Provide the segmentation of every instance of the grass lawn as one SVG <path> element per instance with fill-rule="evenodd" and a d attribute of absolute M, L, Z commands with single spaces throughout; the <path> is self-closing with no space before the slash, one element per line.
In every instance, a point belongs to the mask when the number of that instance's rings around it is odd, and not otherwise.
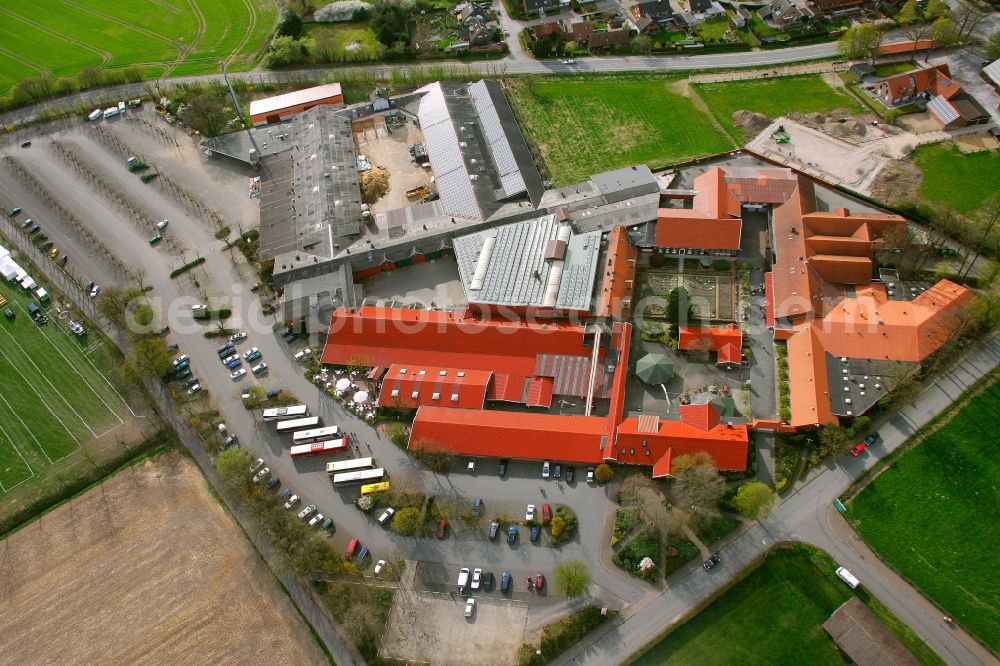
<path fill-rule="evenodd" d="M 126 403 L 111 380 L 113 369 L 122 362 L 114 347 L 93 330 L 81 339 L 70 334 L 65 320 L 50 312 L 48 325 L 35 326 L 27 311 L 29 300 L 22 290 L 13 288 L 5 282 L 0 285 L 0 293 L 15 314 L 14 322 L 0 316 L 0 380 L 4 387 L 0 400 L 0 498 L 21 483 L 47 472 L 47 468 L 78 449 L 81 443 L 95 438 L 122 424 L 130 416 Z"/>
<path fill-rule="evenodd" d="M 887 77 L 902 73 L 908 72 L 918 67 L 913 61 L 903 61 L 905 62 L 887 63 L 876 65 L 874 74 L 878 77 Z"/>
<path fill-rule="evenodd" d="M 729 20 L 727 16 L 717 18 L 703 22 L 698 28 L 698 32 L 706 41 L 714 39 L 720 41 L 724 38 L 725 34 L 729 28 Z"/>
<path fill-rule="evenodd" d="M 943 203 L 953 207 L 960 213 L 969 213 L 980 207 L 987 196 L 1000 190 L 1000 150 L 963 154 L 953 142 L 919 146 L 910 157 L 923 173 L 923 181 L 919 189 L 920 199 Z"/>
<path fill-rule="evenodd" d="M 644 666 L 703 664 L 777 664 L 842 665 L 846 663 L 821 625 L 853 592 L 835 576 L 835 565 L 829 556 L 808 546 L 795 545 L 772 550 L 762 564 L 694 617 L 677 628 L 629 663 Z M 904 641 L 923 663 L 943 663 L 908 630 Z M 886 617 L 884 608 L 875 602 L 874 612 L 881 618 Z M 899 630 L 901 626 L 889 616 L 890 629 Z"/>
<path fill-rule="evenodd" d="M 381 45 L 370 26 L 370 21 L 366 21 L 325 24 L 310 23 L 306 25 L 306 33 L 317 41 L 317 49 L 331 59 L 358 60 L 371 60 L 379 57 Z M 354 50 L 348 51 L 347 47 L 356 42 L 358 47 Z"/>
<path fill-rule="evenodd" d="M 900 456 L 849 504 L 848 516 L 871 547 L 955 619 L 997 653 L 1000 649 L 1000 548 L 1000 522 L 996 519 L 1000 509 L 1000 442 L 995 435 L 1000 428 L 1000 382 L 995 382 L 983 393 L 970 401 L 948 424 Z"/>
<path fill-rule="evenodd" d="M 645 162 L 652 168 L 658 168 L 703 155 L 724 151 L 733 147 L 732 142 L 714 127 L 710 119 L 686 97 L 670 88 L 679 79 L 659 76 L 647 77 L 604 77 L 570 78 L 532 77 L 514 81 L 508 95 L 525 132 L 541 151 L 550 177 L 556 186 L 582 181 L 595 173 Z"/>
<path fill-rule="evenodd" d="M 0 64 L 0 94 L 6 94 L 18 80 L 27 76 L 47 76 L 54 78 L 75 74 L 88 67 L 119 68 L 133 64 L 170 69 L 179 62 L 175 74 L 215 73 L 223 59 L 231 58 L 231 69 L 248 69 L 255 65 L 260 51 L 276 24 L 277 10 L 275 3 L 263 0 L 79 0 L 69 3 L 40 3 L 33 0 L 5 0 L 0 7 L 0 35 L 5 51 Z"/>
<path fill-rule="evenodd" d="M 737 141 L 742 141 L 742 131 L 733 124 L 732 115 L 739 110 L 747 110 L 763 114 L 773 119 L 790 112 L 810 113 L 815 112 L 827 112 L 840 108 L 847 108 L 855 112 L 863 112 L 863 107 L 846 93 L 832 89 L 819 75 L 804 75 L 800 76 L 719 83 L 697 84 L 693 87 L 714 113 L 719 121 Z"/>

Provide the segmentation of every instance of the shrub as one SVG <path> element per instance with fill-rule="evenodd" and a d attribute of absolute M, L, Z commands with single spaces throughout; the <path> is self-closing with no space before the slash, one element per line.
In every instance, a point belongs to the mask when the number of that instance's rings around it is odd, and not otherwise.
<path fill-rule="evenodd" d="M 659 534 L 654 528 L 642 532 L 631 539 L 612 556 L 612 561 L 623 570 L 652 582 L 656 579 L 662 557 L 662 546 Z M 640 571 L 639 564 L 646 557 L 650 558 L 656 565 L 652 570 Z"/>
<path fill-rule="evenodd" d="M 370 512 L 374 508 L 375 504 L 373 497 L 370 495 L 364 495 L 359 498 L 356 502 L 357 507 L 364 512 Z"/>
<path fill-rule="evenodd" d="M 712 265 L 714 270 L 719 271 L 728 271 L 732 264 L 728 261 L 723 259 L 715 260 Z"/>
<path fill-rule="evenodd" d="M 392 521 L 392 529 L 402 536 L 410 536 L 414 535 L 420 523 L 420 510 L 411 506 L 397 511 Z"/>
<path fill-rule="evenodd" d="M 609 465 L 602 463 L 597 466 L 595 470 L 595 479 L 598 484 L 603 484 L 611 481 L 614 477 L 614 470 Z"/>
<path fill-rule="evenodd" d="M 607 615 L 602 614 L 600 606 L 592 605 L 582 609 L 557 621 L 544 626 L 542 632 L 540 647 L 541 655 L 536 654 L 536 647 L 526 644 L 521 646 L 518 656 L 518 666 L 533 666 L 547 663 L 565 651 L 603 623 L 614 617 L 615 613 L 610 611 Z"/>
<path fill-rule="evenodd" d="M 202 264 L 207 260 L 203 257 L 199 257 L 194 260 L 171 272 L 170 278 L 175 278 L 184 273 Z"/>
<path fill-rule="evenodd" d="M 658 253 L 654 253 L 650 258 L 649 263 L 651 268 L 662 268 L 666 263 L 666 257 L 662 254 Z"/>
<path fill-rule="evenodd" d="M 387 429 L 387 433 L 389 438 L 394 444 L 403 449 L 405 449 L 408 442 L 408 433 L 406 427 L 400 423 L 392 423 Z"/>
<path fill-rule="evenodd" d="M 614 546 L 630 533 L 640 521 L 640 513 L 638 507 L 627 507 L 616 510 L 614 521 L 613 531 L 611 539 L 611 545 Z"/>
<path fill-rule="evenodd" d="M 573 539 L 577 533 L 579 525 L 576 514 L 568 506 L 560 504 L 555 507 L 555 512 L 549 527 L 553 546 L 559 546 L 564 544 Z"/>
<path fill-rule="evenodd" d="M 225 308 L 215 310 L 203 310 L 192 314 L 192 318 L 200 320 L 208 319 L 219 320 L 223 320 L 229 318 L 231 315 L 231 309 Z"/>
<path fill-rule="evenodd" d="M 209 338 L 218 338 L 223 337 L 227 338 L 234 334 L 238 329 L 221 328 L 217 328 L 212 330 L 206 331 L 203 333 L 204 337 Z"/>

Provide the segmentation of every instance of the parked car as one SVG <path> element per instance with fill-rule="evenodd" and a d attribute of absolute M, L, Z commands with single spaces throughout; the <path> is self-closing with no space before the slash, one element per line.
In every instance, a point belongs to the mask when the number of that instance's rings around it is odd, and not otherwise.
<path fill-rule="evenodd" d="M 333 522 L 332 518 L 327 517 L 320 526 L 320 529 L 324 530 L 329 529 L 333 526 Z"/>
<path fill-rule="evenodd" d="M 272 476 L 265 485 L 264 488 L 266 490 L 271 490 L 280 483 L 280 477 Z"/>
<path fill-rule="evenodd" d="M 201 391 L 202 388 L 200 384 L 197 383 L 188 388 L 187 393 L 189 395 L 194 395 Z"/>
<path fill-rule="evenodd" d="M 258 483 L 268 475 L 270 471 L 269 467 L 265 467 L 259 471 L 254 475 L 252 479 L 254 483 Z"/>
<path fill-rule="evenodd" d="M 237 331 L 237 332 L 230 336 L 229 341 L 231 343 L 235 343 L 246 339 L 247 335 L 246 333 L 241 331 Z"/>
<path fill-rule="evenodd" d="M 353 558 L 357 551 L 360 544 L 357 538 L 352 538 L 349 542 L 346 552 L 346 558 L 349 559 Z"/>
<path fill-rule="evenodd" d="M 264 464 L 264 458 L 258 458 L 251 466 L 249 472 L 253 473 L 260 469 Z"/>
<path fill-rule="evenodd" d="M 310 527 L 315 526 L 323 521 L 324 517 L 322 513 L 317 513 L 310 519 L 308 524 Z"/>
<path fill-rule="evenodd" d="M 511 584 L 512 577 L 509 571 L 504 571 L 502 574 L 500 588 L 502 593 L 509 593 Z"/>
<path fill-rule="evenodd" d="M 507 539 L 507 543 L 511 545 L 515 544 L 518 536 L 518 530 L 516 526 L 512 525 L 508 527 Z"/>
<path fill-rule="evenodd" d="M 460 571 L 457 582 L 458 588 L 463 588 L 467 585 L 470 574 L 470 569 L 467 567 L 462 567 Z"/>
<path fill-rule="evenodd" d="M 195 377 L 191 377 L 185 382 L 185 386 L 187 387 L 191 387 L 195 384 L 199 383 L 199 380 Z"/>
<path fill-rule="evenodd" d="M 477 498 L 474 502 L 472 508 L 472 513 L 473 517 L 478 517 L 482 509 L 483 504 L 483 500 L 481 498 Z"/>
<path fill-rule="evenodd" d="M 857 457 L 869 447 L 875 444 L 880 438 L 879 432 L 873 432 L 864 438 L 862 442 L 858 444 L 850 450 L 850 454 L 855 457 Z"/>
<path fill-rule="evenodd" d="M 230 373 L 231 380 L 235 381 L 241 378 L 246 375 L 246 368 L 240 368 Z"/>
<path fill-rule="evenodd" d="M 540 534 L 541 529 L 539 525 L 535 525 L 531 527 L 530 537 L 530 541 L 534 543 L 538 541 Z"/>
<path fill-rule="evenodd" d="M 285 509 L 291 509 L 294 505 L 300 501 L 300 499 L 297 494 L 292 494 L 288 499 L 284 505 Z"/>
<path fill-rule="evenodd" d="M 495 540 L 497 536 L 499 529 L 500 525 L 498 521 L 493 521 L 491 524 L 488 537 L 491 540 Z"/>
<path fill-rule="evenodd" d="M 367 547 L 361 547 L 361 548 L 357 555 L 356 560 L 358 564 L 362 563 L 365 558 L 369 555 L 369 551 Z"/>
<path fill-rule="evenodd" d="M 533 520 L 535 516 L 535 510 L 536 508 L 534 504 L 528 504 L 527 507 L 525 517 L 525 521 L 529 522 Z"/>
<path fill-rule="evenodd" d="M 292 491 L 291 489 L 286 487 L 281 490 L 280 497 L 283 499 L 287 499 L 292 496 Z"/>
<path fill-rule="evenodd" d="M 500 478 L 504 478 L 506 474 L 507 470 L 508 462 L 505 458 L 499 462 L 498 475 Z"/>
<path fill-rule="evenodd" d="M 157 230 L 163 231 L 168 225 L 170 220 L 164 219 L 157 222 L 156 226 Z"/>
<path fill-rule="evenodd" d="M 481 584 L 482 580 L 482 574 L 483 572 L 481 568 L 477 567 L 473 570 L 470 586 L 472 590 L 476 590 L 480 589 Z"/>
<path fill-rule="evenodd" d="M 851 448 L 849 452 L 851 456 L 855 457 L 859 457 L 865 450 L 866 446 L 864 443 L 860 443 L 855 446 Z"/>
<path fill-rule="evenodd" d="M 536 574 L 535 583 L 535 590 L 542 590 L 545 584 L 545 578 L 544 574 L 540 572 Z"/>
<path fill-rule="evenodd" d="M 703 567 L 706 572 L 710 571 L 717 565 L 721 562 L 721 558 L 719 554 L 712 554 L 710 558 L 703 563 Z"/>
<path fill-rule="evenodd" d="M 28 148 L 32 145 L 30 140 L 25 140 L 20 143 L 20 147 L 23 148 Z"/>
<path fill-rule="evenodd" d="M 261 354 L 257 347 L 253 347 L 243 354 L 245 360 L 250 361 L 257 359 L 255 358 L 260 358 Z M 255 354 L 258 354 L 253 358 L 250 357 Z"/>
<path fill-rule="evenodd" d="M 252 367 L 252 373 L 255 375 L 259 375 L 267 372 L 268 366 L 266 362 L 261 363 Z"/>
<path fill-rule="evenodd" d="M 476 464 L 475 459 L 470 458 L 468 461 L 467 466 L 467 470 L 470 474 L 475 472 L 475 470 Z"/>
<path fill-rule="evenodd" d="M 550 477 L 550 461 L 544 461 L 542 471 L 542 478 L 546 479 Z"/>
<path fill-rule="evenodd" d="M 373 572 L 375 576 L 379 576 L 386 565 L 386 560 L 380 559 L 376 564 Z"/>
<path fill-rule="evenodd" d="M 239 360 L 239 355 L 231 354 L 221 359 L 221 363 L 228 366 L 228 364 L 236 360 Z"/>
<path fill-rule="evenodd" d="M 231 355 L 235 349 L 235 344 L 231 341 L 224 344 L 218 348 L 217 352 L 220 358 L 224 358 Z"/>
<path fill-rule="evenodd" d="M 178 367 L 181 362 L 189 361 L 190 357 L 186 354 L 177 357 L 173 362 L 174 367 Z"/>
<path fill-rule="evenodd" d="M 206 311 L 207 309 L 207 305 L 205 304 L 195 304 L 191 306 L 191 311 L 194 312 L 199 312 Z"/>
<path fill-rule="evenodd" d="M 273 399 L 277 397 L 281 392 L 281 389 L 271 389 L 273 390 L 269 390 L 266 394 L 267 399 Z"/>
<path fill-rule="evenodd" d="M 316 511 L 315 505 L 308 505 L 302 509 L 298 514 L 297 518 L 303 519 L 307 517 L 315 511 Z"/>
<path fill-rule="evenodd" d="M 575 475 L 575 470 L 573 466 L 568 466 L 566 472 L 566 482 L 571 485 L 574 481 Z"/>
<path fill-rule="evenodd" d="M 436 537 L 439 539 L 444 539 L 446 535 L 447 524 L 445 519 L 440 519 L 438 525 L 436 533 Z"/>
<path fill-rule="evenodd" d="M 192 376 L 192 371 L 188 368 L 183 368 L 175 371 L 175 375 L 178 380 L 186 379 Z"/>
<path fill-rule="evenodd" d="M 587 478 L 586 476 L 587 483 L 592 484 L 595 482 L 595 468 L 591 466 L 587 468 Z"/>
<path fill-rule="evenodd" d="M 92 288 L 90 292 L 90 297 L 92 298 L 96 298 L 99 294 L 100 290 L 100 286 L 95 284 Z"/>
<path fill-rule="evenodd" d="M 175 372 L 183 370 L 190 367 L 189 361 L 185 360 L 175 364 Z"/>
<path fill-rule="evenodd" d="M 234 370 L 242 365 L 242 361 L 238 358 L 234 358 L 224 364 L 226 368 L 230 370 Z"/>
<path fill-rule="evenodd" d="M 155 245 L 161 241 L 163 236 L 157 233 L 149 239 L 149 244 L 151 245 Z"/>
<path fill-rule="evenodd" d="M 294 359 L 297 361 L 302 361 L 306 357 L 311 354 L 311 348 L 306 348 L 294 354 Z"/>
<path fill-rule="evenodd" d="M 470 597 L 466 603 L 464 614 L 466 618 L 472 617 L 475 611 L 476 603 L 476 599 Z"/>
<path fill-rule="evenodd" d="M 556 463 L 554 467 L 553 473 L 553 477 L 556 479 L 560 479 L 561 478 L 562 470 L 561 464 Z"/>
<path fill-rule="evenodd" d="M 389 507 L 384 511 L 378 519 L 378 523 L 382 526 L 385 527 L 392 518 L 395 512 L 395 508 Z"/>
<path fill-rule="evenodd" d="M 542 505 L 542 516 L 543 522 L 550 522 L 552 515 L 551 506 L 547 503 Z"/>

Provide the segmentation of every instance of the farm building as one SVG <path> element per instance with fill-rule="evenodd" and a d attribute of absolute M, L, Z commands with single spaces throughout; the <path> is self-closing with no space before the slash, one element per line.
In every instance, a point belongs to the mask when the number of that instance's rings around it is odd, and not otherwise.
<path fill-rule="evenodd" d="M 250 110 L 251 123 L 255 126 L 265 124 L 275 124 L 287 119 L 292 116 L 320 105 L 342 105 L 344 101 L 340 83 L 331 83 L 304 89 L 276 96 L 251 101 Z"/>

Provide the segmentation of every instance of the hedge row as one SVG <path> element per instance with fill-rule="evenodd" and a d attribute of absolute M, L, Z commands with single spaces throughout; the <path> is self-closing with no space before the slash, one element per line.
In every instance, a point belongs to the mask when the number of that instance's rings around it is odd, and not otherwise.
<path fill-rule="evenodd" d="M 199 265 L 203 264 L 207 260 L 203 257 L 199 257 L 194 260 L 190 262 L 171 272 L 170 277 L 171 279 L 175 278 Z"/>
<path fill-rule="evenodd" d="M 211 319 L 223 320 L 231 316 L 231 310 L 227 308 L 215 310 L 204 310 L 193 313 L 193 318 L 198 320 Z"/>

